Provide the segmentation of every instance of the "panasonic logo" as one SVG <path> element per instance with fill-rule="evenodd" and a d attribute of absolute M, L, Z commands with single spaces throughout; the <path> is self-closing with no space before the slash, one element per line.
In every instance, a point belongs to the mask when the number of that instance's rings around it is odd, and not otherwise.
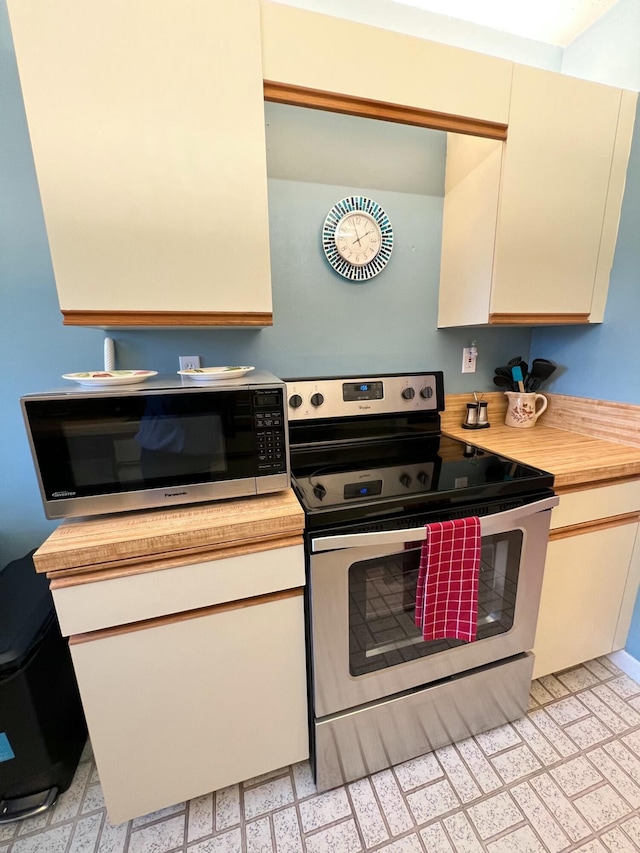
<path fill-rule="evenodd" d="M 186 491 L 179 491 L 181 492 L 165 493 L 164 494 L 165 497 L 170 497 L 183 496 L 188 494 L 188 492 Z"/>
<path fill-rule="evenodd" d="M 72 491 L 67 491 L 63 490 L 61 491 L 57 491 L 53 493 L 52 492 L 52 497 L 56 498 L 65 497 L 72 497 L 76 495 L 76 492 Z"/>

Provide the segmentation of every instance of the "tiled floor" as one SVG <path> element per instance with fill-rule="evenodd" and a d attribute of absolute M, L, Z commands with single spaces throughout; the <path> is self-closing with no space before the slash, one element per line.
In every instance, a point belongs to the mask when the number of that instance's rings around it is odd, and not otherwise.
<path fill-rule="evenodd" d="M 640 686 L 606 657 L 537 681 L 532 687 L 530 712 L 523 719 L 318 796 L 306 762 L 114 827 L 107 820 L 95 765 L 87 748 L 70 789 L 45 816 L 0 827 L 0 853 L 169 853 L 355 853 L 362 850 L 390 853 L 527 853 L 568 851 L 626 853 L 640 848 Z"/>

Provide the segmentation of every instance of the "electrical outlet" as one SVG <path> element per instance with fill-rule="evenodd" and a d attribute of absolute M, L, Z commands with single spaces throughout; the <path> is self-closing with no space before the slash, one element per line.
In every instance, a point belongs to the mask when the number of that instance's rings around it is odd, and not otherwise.
<path fill-rule="evenodd" d="M 201 364 L 200 356 L 179 356 L 179 364 L 181 370 L 186 370 L 191 369 L 200 368 Z"/>
<path fill-rule="evenodd" d="M 476 373 L 476 368 L 477 348 L 472 346 L 473 347 L 463 348 L 462 369 L 462 373 Z"/>

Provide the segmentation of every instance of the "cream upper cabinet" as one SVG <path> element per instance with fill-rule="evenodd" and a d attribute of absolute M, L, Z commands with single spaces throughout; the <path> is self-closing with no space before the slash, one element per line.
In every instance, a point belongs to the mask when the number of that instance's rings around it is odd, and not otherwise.
<path fill-rule="evenodd" d="M 633 127 L 637 94 L 547 71 L 515 65 L 506 142 L 487 145 L 483 139 L 452 140 L 448 152 L 438 326 L 502 324 L 542 324 L 602 322 L 610 271 L 612 264 Z"/>
<path fill-rule="evenodd" d="M 66 323 L 85 325 L 270 325 L 272 308 L 271 295 L 259 0 L 238 0 L 223 4 L 206 0 L 160 0 L 151 4 L 142 0 L 55 0 L 9 0 L 10 18 L 60 305 Z"/>
<path fill-rule="evenodd" d="M 385 105 L 437 112 L 445 116 L 473 118 L 488 122 L 505 123 L 508 118 L 512 63 L 505 60 L 375 27 L 263 0 L 262 5 L 262 43 L 264 80 L 347 98 L 336 106 L 330 96 L 314 104 L 322 108 L 358 113 L 358 104 L 353 99 L 377 102 L 382 109 Z M 414 123 L 421 123 L 417 112 Z M 372 111 L 371 117 L 380 116 Z"/>

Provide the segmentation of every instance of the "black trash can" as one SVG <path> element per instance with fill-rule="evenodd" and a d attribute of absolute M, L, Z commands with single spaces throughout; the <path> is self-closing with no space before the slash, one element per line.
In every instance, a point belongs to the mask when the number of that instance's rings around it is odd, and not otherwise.
<path fill-rule="evenodd" d="M 86 741 L 87 730 L 67 642 L 61 635 L 47 578 L 35 572 L 31 553 L 0 570 L 0 824 L 29 817 L 52 806 L 60 793 L 70 786 Z"/>

